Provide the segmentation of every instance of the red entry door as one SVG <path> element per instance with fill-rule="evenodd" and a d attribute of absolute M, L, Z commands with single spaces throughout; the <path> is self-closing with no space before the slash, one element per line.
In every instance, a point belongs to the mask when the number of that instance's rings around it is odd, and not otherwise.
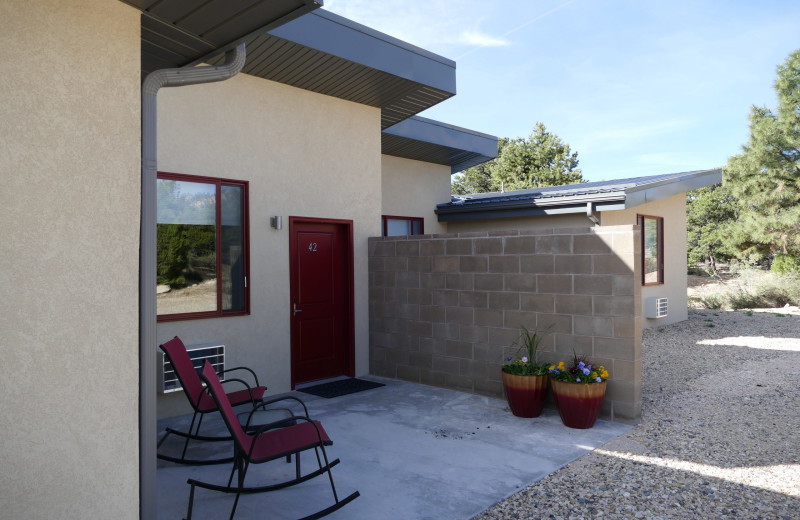
<path fill-rule="evenodd" d="M 290 217 L 291 332 L 292 386 L 304 382 L 342 375 L 353 375 L 354 348 L 352 339 L 352 223 Z"/>

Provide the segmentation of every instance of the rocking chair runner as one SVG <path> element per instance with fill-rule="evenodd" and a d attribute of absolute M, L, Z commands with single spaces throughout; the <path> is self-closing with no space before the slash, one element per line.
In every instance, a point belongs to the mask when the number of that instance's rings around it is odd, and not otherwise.
<path fill-rule="evenodd" d="M 172 365 L 186 396 L 194 410 L 193 416 L 188 432 L 167 428 L 166 432 L 158 442 L 159 448 L 167 438 L 171 434 L 186 438 L 181 456 L 175 457 L 161 453 L 157 453 L 157 458 L 177 463 L 195 465 L 217 464 L 231 462 L 233 458 L 202 460 L 185 458 L 190 439 L 205 441 L 231 441 L 231 436 L 205 436 L 198 434 L 204 415 L 217 410 L 217 405 L 204 389 L 201 380 L 183 343 L 178 336 L 160 346 Z M 225 373 L 244 370 L 250 373 L 255 382 L 255 386 L 251 386 L 242 379 L 234 378 L 227 378 L 225 383 L 238 383 L 246 388 L 226 394 L 233 407 L 250 402 L 255 410 L 257 405 L 263 404 L 263 397 L 266 387 L 260 386 L 256 374 L 250 369 L 246 367 L 235 367 L 220 372 Z"/>
<path fill-rule="evenodd" d="M 320 518 L 339 509 L 361 495 L 357 491 L 339 501 L 332 477 L 331 468 L 339 463 L 339 459 L 328 462 L 325 446 L 332 443 L 319 421 L 313 421 L 306 416 L 295 416 L 259 427 L 253 434 L 246 433 L 238 421 L 228 397 L 223 390 L 219 379 L 212 366 L 206 360 L 201 376 L 218 408 L 234 440 L 235 452 L 233 465 L 227 485 L 223 486 L 202 482 L 192 479 L 187 480 L 191 486 L 187 516 L 187 520 L 191 520 L 194 498 L 195 487 L 236 494 L 229 518 L 233 519 L 240 495 L 244 493 L 254 493 L 278 490 L 309 480 L 324 473 L 328 474 L 334 498 L 334 504 L 301 520 L 308 520 Z M 279 459 L 292 454 L 296 454 L 298 465 L 298 471 L 295 479 L 275 484 L 256 487 L 244 487 L 245 475 L 251 463 L 257 464 Z M 301 477 L 299 470 L 299 453 L 314 448 L 319 468 Z M 237 486 L 231 487 L 234 475 L 237 471 Z"/>

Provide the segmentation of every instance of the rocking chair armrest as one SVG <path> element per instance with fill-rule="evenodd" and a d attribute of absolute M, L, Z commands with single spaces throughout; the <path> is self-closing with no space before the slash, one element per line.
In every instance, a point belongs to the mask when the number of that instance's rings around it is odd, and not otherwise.
<path fill-rule="evenodd" d="M 259 400 L 254 396 L 253 389 L 247 382 L 241 379 L 235 378 L 229 378 L 220 382 L 223 386 L 227 383 L 234 382 L 242 384 L 247 390 L 254 407 Z"/>
<path fill-rule="evenodd" d="M 242 367 L 234 367 L 227 369 L 223 370 L 218 374 L 221 375 L 232 371 L 239 370 L 244 370 L 249 372 L 252 376 L 255 382 L 256 387 L 260 386 L 256 373 L 248 367 L 240 366 Z"/>
<path fill-rule="evenodd" d="M 262 408 L 267 405 L 276 403 L 281 401 L 288 400 L 292 400 L 298 402 L 303 408 L 304 412 L 304 416 L 309 417 L 308 409 L 305 403 L 300 399 L 296 397 L 292 396 L 286 396 L 282 397 L 274 398 L 267 400 L 263 400 L 257 407 Z"/>
<path fill-rule="evenodd" d="M 323 442 L 320 430 L 316 423 L 307 416 L 291 416 L 291 417 L 262 426 L 253 432 L 255 438 L 267 432 L 268 430 L 286 426 L 292 426 L 296 424 L 296 421 L 301 420 L 308 422 L 313 426 L 316 431 L 320 445 L 323 445 Z M 252 442 L 248 455 L 248 459 L 252 457 L 252 452 L 256 445 L 256 442 Z"/>

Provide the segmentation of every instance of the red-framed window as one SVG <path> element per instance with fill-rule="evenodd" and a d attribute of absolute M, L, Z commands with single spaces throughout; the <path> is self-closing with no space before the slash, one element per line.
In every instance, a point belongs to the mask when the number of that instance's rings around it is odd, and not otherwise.
<path fill-rule="evenodd" d="M 640 227 L 641 231 L 642 283 L 643 286 L 664 284 L 664 238 L 663 217 L 643 215 L 637 215 L 637 222 Z"/>
<path fill-rule="evenodd" d="M 384 215 L 382 217 L 382 236 L 389 236 L 419 235 L 424 234 L 424 218 Z"/>
<path fill-rule="evenodd" d="M 158 172 L 157 188 L 157 305 L 158 321 L 172 321 L 242 315 L 249 314 L 249 251 L 248 182 L 210 177 Z"/>

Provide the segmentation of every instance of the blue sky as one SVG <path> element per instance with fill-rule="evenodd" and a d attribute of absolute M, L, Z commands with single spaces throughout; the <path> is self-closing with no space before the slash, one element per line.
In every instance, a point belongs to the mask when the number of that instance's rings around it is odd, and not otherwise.
<path fill-rule="evenodd" d="M 325 0 L 325 9 L 456 61 L 458 95 L 420 114 L 433 119 L 498 136 L 525 137 L 539 120 L 579 152 L 580 167 L 589 181 L 710 168 L 724 165 L 730 155 L 738 153 L 749 136 L 747 118 L 751 104 L 775 107 L 774 83 L 777 66 L 800 45 L 800 2 L 789 0 L 716 1 L 541 0 L 516 1 L 478 0 Z"/>

